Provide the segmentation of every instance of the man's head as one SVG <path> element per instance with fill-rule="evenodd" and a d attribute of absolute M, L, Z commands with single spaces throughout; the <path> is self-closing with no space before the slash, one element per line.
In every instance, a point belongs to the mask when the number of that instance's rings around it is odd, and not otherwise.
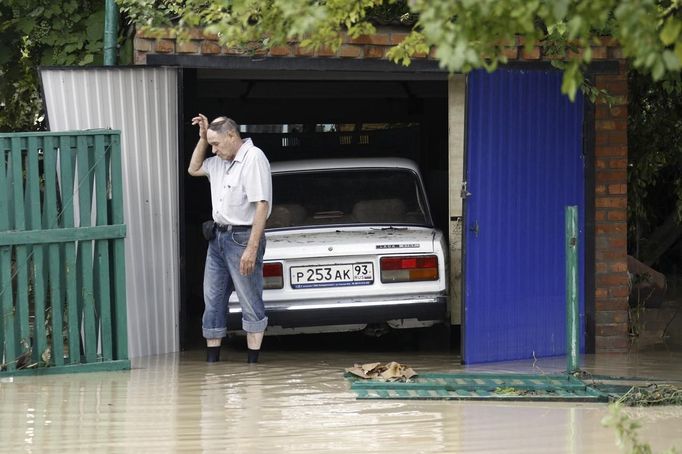
<path fill-rule="evenodd" d="M 239 133 L 239 126 L 231 119 L 223 116 L 215 119 L 209 125 L 206 136 L 209 144 L 212 148 L 212 152 L 217 156 L 225 160 L 232 160 L 236 155 L 243 142 Z"/>

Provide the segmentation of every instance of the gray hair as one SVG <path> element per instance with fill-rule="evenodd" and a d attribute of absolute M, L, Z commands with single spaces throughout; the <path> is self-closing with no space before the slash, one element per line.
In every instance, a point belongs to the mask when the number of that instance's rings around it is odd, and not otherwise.
<path fill-rule="evenodd" d="M 225 116 L 221 116 L 214 119 L 209 125 L 208 129 L 218 133 L 222 135 L 230 133 L 234 133 L 237 137 L 241 138 L 239 131 L 239 125 L 233 120 Z"/>

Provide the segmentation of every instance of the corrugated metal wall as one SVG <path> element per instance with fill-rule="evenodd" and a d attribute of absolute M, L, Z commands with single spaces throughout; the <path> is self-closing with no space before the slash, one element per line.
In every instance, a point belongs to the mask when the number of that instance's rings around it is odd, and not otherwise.
<path fill-rule="evenodd" d="M 121 130 L 123 178 L 124 213 L 129 232 L 125 241 L 129 352 L 130 358 L 179 351 L 178 315 L 179 307 L 178 170 L 178 79 L 177 70 L 170 68 L 50 68 L 40 70 L 47 107 L 49 126 L 52 131 L 80 130 L 95 128 L 109 128 Z"/>
<path fill-rule="evenodd" d="M 561 74 L 555 71 L 499 70 L 491 74 L 479 71 L 469 75 L 467 98 L 467 136 L 466 175 L 470 197 L 466 200 L 465 223 L 465 295 L 463 360 L 468 363 L 557 355 L 565 353 L 565 287 L 564 206 L 579 205 L 579 273 L 583 273 L 584 227 L 584 163 L 582 151 L 583 101 L 581 95 L 573 104 L 560 92 Z M 584 304 L 581 278 L 581 333 L 584 339 Z"/>

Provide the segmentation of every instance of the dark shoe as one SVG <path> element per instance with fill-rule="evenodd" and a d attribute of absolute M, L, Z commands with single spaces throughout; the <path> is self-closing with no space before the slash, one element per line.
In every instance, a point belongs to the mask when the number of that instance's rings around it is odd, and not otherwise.
<path fill-rule="evenodd" d="M 211 363 L 214 362 L 218 362 L 220 358 L 220 346 L 217 346 L 213 347 L 207 347 L 207 362 Z"/>
<path fill-rule="evenodd" d="M 257 363 L 258 361 L 259 354 L 260 350 L 258 350 L 248 349 L 247 363 L 251 364 L 253 363 Z"/>

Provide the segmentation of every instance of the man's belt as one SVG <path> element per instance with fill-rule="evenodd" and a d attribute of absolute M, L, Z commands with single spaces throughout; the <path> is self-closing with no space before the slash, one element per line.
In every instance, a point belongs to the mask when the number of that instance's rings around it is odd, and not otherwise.
<path fill-rule="evenodd" d="M 253 226 L 249 225 L 225 225 L 217 223 L 214 224 L 216 230 L 223 232 L 226 232 L 240 230 L 247 230 L 251 228 Z"/>

